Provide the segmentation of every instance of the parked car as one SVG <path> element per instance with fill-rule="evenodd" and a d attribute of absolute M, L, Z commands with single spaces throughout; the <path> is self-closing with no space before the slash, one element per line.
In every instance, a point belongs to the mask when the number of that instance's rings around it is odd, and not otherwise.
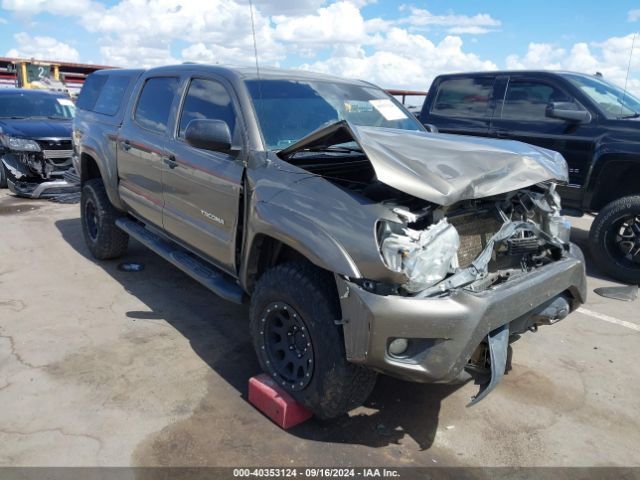
<path fill-rule="evenodd" d="M 569 164 L 569 183 L 558 188 L 566 212 L 570 214 L 597 213 L 590 232 L 590 241 L 594 258 L 603 271 L 624 282 L 640 284 L 640 100 L 599 76 L 568 72 L 532 71 L 506 71 L 441 75 L 434 80 L 419 117 L 422 123 L 435 125 L 440 132 L 518 140 L 560 152 Z"/>
<path fill-rule="evenodd" d="M 18 195 L 28 197 L 45 197 L 66 191 L 73 187 L 62 177 L 72 166 L 72 152 L 71 129 L 75 106 L 68 96 L 62 94 L 36 90 L 18 89 L 0 89 L 0 187 L 9 189 Z"/>
<path fill-rule="evenodd" d="M 401 104 L 373 84 L 311 73 L 276 70 L 231 69 L 201 65 L 183 65 L 147 70 L 106 70 L 90 74 L 80 94 L 73 132 L 82 187 L 81 220 L 87 247 L 98 260 L 124 256 L 130 235 L 225 299 L 235 302 L 250 302 L 250 332 L 262 369 L 322 419 L 338 416 L 368 398 L 378 372 L 417 382 L 462 382 L 474 377 L 483 383 L 476 402 L 492 390 L 506 371 L 509 338 L 563 318 L 585 301 L 585 276 L 582 252 L 569 242 L 568 224 L 562 217 L 555 183 L 567 181 L 567 164 L 558 153 L 516 142 L 500 143 L 491 140 L 429 134 Z"/>

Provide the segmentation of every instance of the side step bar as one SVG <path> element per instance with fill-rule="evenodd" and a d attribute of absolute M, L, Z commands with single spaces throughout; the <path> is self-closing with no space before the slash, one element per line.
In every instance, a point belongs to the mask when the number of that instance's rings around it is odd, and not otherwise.
<path fill-rule="evenodd" d="M 120 218 L 116 220 L 116 225 L 131 236 L 184 272 L 213 292 L 226 300 L 240 304 L 244 302 L 244 292 L 240 287 L 225 277 L 223 273 L 194 256 L 179 246 L 170 242 L 151 232 L 138 223 L 127 218 Z"/>

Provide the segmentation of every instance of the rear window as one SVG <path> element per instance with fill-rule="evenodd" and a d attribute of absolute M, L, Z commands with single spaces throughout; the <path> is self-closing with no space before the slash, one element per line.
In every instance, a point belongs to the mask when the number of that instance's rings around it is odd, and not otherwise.
<path fill-rule="evenodd" d="M 105 75 L 90 75 L 86 78 L 76 103 L 77 108 L 84 110 L 92 110 L 108 77 Z"/>
<path fill-rule="evenodd" d="M 157 77 L 148 79 L 145 83 L 139 98 L 134 116 L 134 120 L 143 128 L 160 133 L 165 133 L 167 128 L 171 106 L 178 87 L 178 79 L 174 77 Z"/>
<path fill-rule="evenodd" d="M 110 76 L 104 85 L 93 109 L 97 113 L 113 116 L 117 113 L 122 102 L 126 90 L 131 79 L 130 76 L 116 75 L 114 76 Z"/>
<path fill-rule="evenodd" d="M 478 77 L 476 78 L 454 78 L 442 81 L 439 86 L 432 113 L 444 116 L 459 117 L 486 117 L 490 116 L 494 79 L 493 77 Z"/>

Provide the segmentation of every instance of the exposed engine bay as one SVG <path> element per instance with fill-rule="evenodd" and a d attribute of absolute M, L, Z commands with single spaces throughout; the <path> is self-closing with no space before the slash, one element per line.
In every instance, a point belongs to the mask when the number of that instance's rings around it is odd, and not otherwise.
<path fill-rule="evenodd" d="M 379 221 L 376 233 L 381 256 L 386 266 L 394 272 L 404 273 L 408 281 L 400 285 L 381 285 L 374 282 L 362 282 L 368 290 L 383 294 L 424 297 L 438 296 L 457 288 L 463 288 L 473 291 L 482 291 L 561 258 L 563 250 L 568 248 L 570 225 L 560 214 L 560 200 L 553 182 L 539 183 L 528 188 L 480 199 L 464 200 L 449 206 L 440 206 L 400 191 L 378 180 L 376 172 L 366 156 L 356 151 L 341 151 L 339 146 L 330 151 L 318 152 L 309 151 L 299 152 L 288 161 L 343 188 L 361 195 L 371 201 L 385 205 L 397 216 L 399 222 Z"/>

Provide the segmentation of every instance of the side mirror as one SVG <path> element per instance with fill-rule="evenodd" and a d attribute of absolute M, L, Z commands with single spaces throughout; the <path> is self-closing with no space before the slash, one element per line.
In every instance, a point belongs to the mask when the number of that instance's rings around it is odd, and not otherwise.
<path fill-rule="evenodd" d="M 550 102 L 546 109 L 546 117 L 555 118 L 577 123 L 586 123 L 590 122 L 592 118 L 590 113 L 587 111 L 579 108 L 575 103 L 569 102 Z"/>
<path fill-rule="evenodd" d="M 424 123 L 423 125 L 426 129 L 428 131 L 431 133 L 439 133 L 437 126 L 428 123 Z"/>
<path fill-rule="evenodd" d="M 232 142 L 230 130 L 226 122 L 222 120 L 200 119 L 194 119 L 189 122 L 185 131 L 185 139 L 188 144 L 194 147 L 207 150 L 223 152 L 227 152 L 231 150 L 231 144 Z"/>

